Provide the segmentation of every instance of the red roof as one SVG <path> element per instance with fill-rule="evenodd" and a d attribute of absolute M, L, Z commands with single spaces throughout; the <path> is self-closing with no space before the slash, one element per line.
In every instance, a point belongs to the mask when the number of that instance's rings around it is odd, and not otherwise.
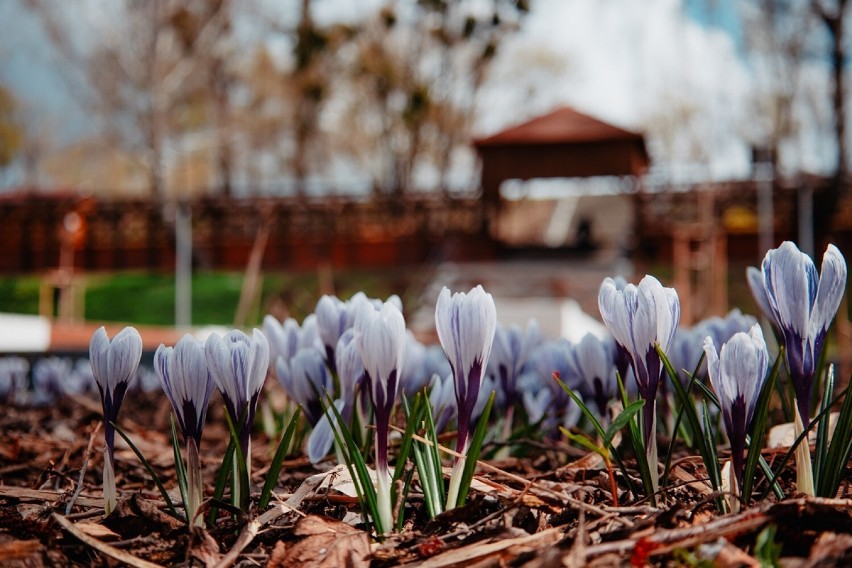
<path fill-rule="evenodd" d="M 522 144 L 544 144 L 581 143 L 620 140 L 643 140 L 642 135 L 622 129 L 579 112 L 569 107 L 565 106 L 516 126 L 507 129 L 485 138 L 474 140 L 475 146 L 488 146 Z"/>

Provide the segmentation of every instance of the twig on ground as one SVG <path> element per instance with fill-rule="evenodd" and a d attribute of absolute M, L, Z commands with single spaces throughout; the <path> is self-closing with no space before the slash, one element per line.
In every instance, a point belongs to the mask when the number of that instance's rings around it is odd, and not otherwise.
<path fill-rule="evenodd" d="M 86 472 L 96 436 L 100 430 L 102 423 L 101 421 L 97 421 L 95 427 L 90 436 L 83 462 L 77 482 L 77 486 L 66 507 L 65 514 L 69 515 L 83 487 Z"/>

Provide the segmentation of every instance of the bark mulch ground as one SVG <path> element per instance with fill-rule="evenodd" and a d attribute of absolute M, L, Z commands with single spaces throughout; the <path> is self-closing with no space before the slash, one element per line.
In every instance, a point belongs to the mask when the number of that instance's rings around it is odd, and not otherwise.
<path fill-rule="evenodd" d="M 273 504 L 265 511 L 235 514 L 224 511 L 213 529 L 190 529 L 166 513 L 168 508 L 132 451 L 117 442 L 117 482 L 120 498 L 117 510 L 105 518 L 100 493 L 103 442 L 99 424 L 99 401 L 77 398 L 43 409 L 6 407 L 0 417 L 0 566 L 52 566 L 159 565 L 349 567 L 372 566 L 642 566 L 646 565 L 743 566 L 852 566 L 852 499 L 847 499 L 848 478 L 835 499 L 796 497 L 790 474 L 780 480 L 789 497 L 779 502 L 771 497 L 735 514 L 718 514 L 716 497 L 703 477 L 700 460 L 685 451 L 675 459 L 669 483 L 654 505 L 633 501 L 624 480 L 618 472 L 619 507 L 613 504 L 609 478 L 593 456 L 568 455 L 566 445 L 529 442 L 526 457 L 488 461 L 480 468 L 469 504 L 430 521 L 420 496 L 413 492 L 404 507 L 406 521 L 403 530 L 379 543 L 363 531 L 356 499 L 331 488 L 339 473 L 331 462 L 314 467 L 301 457 L 284 462 Z M 172 451 L 168 436 L 168 408 L 162 397 L 137 395 L 125 401 L 119 421 L 171 491 L 175 485 Z M 211 415 L 201 447 L 208 496 L 227 439 L 224 422 Z M 253 484 L 262 485 L 274 447 L 258 433 L 253 442 Z M 770 464 L 781 455 L 765 453 Z"/>

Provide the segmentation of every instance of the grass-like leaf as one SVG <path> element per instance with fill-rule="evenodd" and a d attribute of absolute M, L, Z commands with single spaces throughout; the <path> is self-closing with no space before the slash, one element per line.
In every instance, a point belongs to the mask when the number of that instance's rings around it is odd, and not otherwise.
<path fill-rule="evenodd" d="M 825 413 L 817 423 L 816 430 L 816 439 L 814 459 L 814 477 L 815 487 L 820 487 L 825 468 L 828 448 L 828 441 L 830 426 L 830 413 Z M 822 383 L 823 389 L 819 407 L 820 411 L 824 410 L 830 404 L 834 389 L 834 377 L 833 366 L 829 366 L 829 369 L 824 381 L 819 381 Z"/>
<path fill-rule="evenodd" d="M 406 427 L 402 437 L 398 452 L 393 475 L 393 479 L 394 483 L 400 479 L 405 470 L 405 464 L 412 447 L 413 441 L 413 436 L 417 430 L 422 418 L 424 410 L 422 401 L 424 395 L 421 393 L 417 393 L 414 399 L 413 406 L 409 404 L 407 399 L 404 395 L 400 397 L 402 402 L 403 408 L 406 418 Z"/>
<path fill-rule="evenodd" d="M 426 438 L 432 443 L 424 448 L 426 460 L 433 470 L 432 482 L 436 493 L 439 497 L 437 501 L 439 509 L 446 500 L 446 491 L 443 480 L 443 472 L 441 460 L 438 450 L 439 445 L 438 440 L 438 436 L 435 425 L 429 397 L 424 395 L 424 402 L 426 425 Z"/>
<path fill-rule="evenodd" d="M 465 463 L 461 480 L 459 487 L 459 493 L 457 506 L 463 506 L 466 501 L 470 487 L 487 429 L 487 424 L 493 404 L 495 398 L 496 392 L 492 392 L 482 413 L 477 420 L 477 425 L 465 458 Z"/>
<path fill-rule="evenodd" d="M 766 430 L 769 411 L 769 406 L 778 376 L 784 351 L 782 347 L 774 363 L 769 375 L 762 386 L 755 407 L 750 434 L 747 440 L 748 453 L 744 467 L 742 495 L 745 504 L 750 501 L 754 485 L 754 476 L 757 465 L 761 461 L 766 464 L 761 455 L 762 446 Z M 769 469 L 767 464 L 764 473 Z M 767 479 L 772 475 L 770 470 Z M 784 497 L 782 492 L 779 498 Z"/>
<path fill-rule="evenodd" d="M 151 465 L 124 431 L 116 424 L 110 422 L 117 433 L 121 436 L 138 458 L 156 485 L 169 509 L 171 515 L 180 520 L 184 520 L 177 511 L 164 486 Z"/>
<path fill-rule="evenodd" d="M 225 416 L 230 434 L 231 440 L 234 445 L 234 450 L 232 453 L 236 461 L 236 471 L 237 479 L 232 479 L 232 483 L 237 484 L 240 488 L 239 503 L 234 503 L 242 510 L 247 512 L 249 503 L 249 483 L 247 465 L 240 446 L 239 439 L 239 435 L 229 414 L 226 409 Z"/>
<path fill-rule="evenodd" d="M 703 430 L 701 421 L 689 395 L 681 383 L 672 365 L 659 345 L 655 346 L 677 395 L 678 401 L 689 426 L 695 435 L 694 441 L 708 471 L 718 466 L 718 462 L 715 458 L 715 448 L 708 447 L 715 445 L 707 432 L 702 435 Z M 711 474 L 710 478 L 714 491 L 719 491 L 721 486 L 717 479 Z"/>
<path fill-rule="evenodd" d="M 592 425 L 598 435 L 604 442 L 606 447 L 627 481 L 631 491 L 638 499 L 638 494 L 630 479 L 629 473 L 621 458 L 620 454 L 612 444 L 615 434 L 625 426 L 632 422 L 634 417 L 643 406 L 645 401 L 639 400 L 630 403 L 625 399 L 623 406 L 624 410 L 615 418 L 609 428 L 605 430 L 598 420 L 595 413 L 587 406 L 579 395 L 558 377 L 554 375 L 554 379 L 579 407 L 582 413 Z"/>
<path fill-rule="evenodd" d="M 680 431 L 683 415 L 683 408 L 680 407 L 676 415 L 671 437 L 664 464 L 663 480 L 667 480 L 669 476 L 672 456 L 677 439 L 676 433 Z M 689 376 L 690 382 L 687 393 L 690 394 L 693 384 L 702 384 L 695 379 L 707 355 L 703 351 L 694 370 Z"/>
<path fill-rule="evenodd" d="M 836 493 L 852 451 L 852 399 L 848 386 L 844 393 L 845 398 L 840 410 L 830 444 L 825 457 L 825 462 L 817 488 L 817 496 L 833 497 Z M 829 366 L 829 373 L 833 374 L 833 366 Z"/>
<path fill-rule="evenodd" d="M 413 454 L 415 464 L 428 513 L 431 519 L 442 512 L 442 503 L 445 498 L 443 488 L 443 479 L 440 462 L 435 463 L 436 448 L 412 439 L 414 434 L 421 426 L 425 425 L 425 437 L 437 447 L 437 438 L 431 418 L 431 412 L 428 397 L 424 391 L 416 396 L 413 408 L 403 396 L 402 401 L 407 423 L 400 448 L 395 473 L 395 481 L 409 451 Z M 398 526 L 402 520 L 398 518 Z"/>
<path fill-rule="evenodd" d="M 283 462 L 288 452 L 299 421 L 301 408 L 300 407 L 295 410 L 285 431 L 279 443 L 271 463 L 264 485 L 262 489 L 258 506 L 260 510 L 265 509 L 268 505 Z"/>
<path fill-rule="evenodd" d="M 647 458 L 645 447 L 644 438 L 637 420 L 628 420 L 628 427 L 631 443 L 645 492 L 651 506 L 656 506 L 656 496 L 654 490 L 654 486 Z M 622 379 L 617 372 L 616 377 L 624 408 L 628 407 L 630 403 L 628 395 Z M 637 490 L 629 476 L 630 475 L 624 475 L 631 490 L 638 500 L 639 495 Z M 620 463 L 619 467 L 624 467 Z"/>
<path fill-rule="evenodd" d="M 177 430 L 174 415 L 170 413 L 171 438 L 173 450 L 177 479 L 182 499 L 185 506 L 188 502 L 187 477 L 186 468 L 180 452 Z"/>
<path fill-rule="evenodd" d="M 332 410 L 335 419 L 330 421 L 335 439 L 342 453 L 357 493 L 367 527 L 372 523 L 378 535 L 386 534 L 386 528 L 382 526 L 378 509 L 377 496 L 364 459 L 357 444 L 354 440 L 342 417 L 330 396 L 326 395 L 326 408 Z M 368 513 L 370 518 L 366 518 Z"/>
<path fill-rule="evenodd" d="M 214 488 L 213 499 L 213 503 L 221 502 L 223 497 L 225 488 L 232 470 L 233 456 L 235 447 L 233 439 L 230 439 L 221 464 L 217 473 Z M 208 526 L 213 527 L 218 516 L 218 507 L 212 505 L 208 517 Z"/>
<path fill-rule="evenodd" d="M 597 444 L 584 434 L 576 434 L 564 427 L 560 425 L 559 429 L 568 439 L 578 444 L 588 451 L 594 452 L 606 459 L 608 455 L 607 449 L 603 446 Z"/>
<path fill-rule="evenodd" d="M 714 430 L 710 421 L 710 412 L 706 400 L 702 400 L 702 410 L 704 426 L 703 430 L 704 440 L 704 444 L 707 449 L 709 459 L 706 467 L 711 483 L 714 489 L 722 487 L 722 479 L 721 470 L 716 445 L 713 434 Z M 721 512 L 725 512 L 726 508 L 725 500 L 720 495 L 716 500 L 717 509 Z"/>
<path fill-rule="evenodd" d="M 841 398 L 847 396 L 852 385 L 851 383 L 844 391 L 834 398 L 828 406 L 820 411 L 812 420 L 809 427 L 805 428 L 800 435 L 796 438 L 786 454 L 785 454 L 776 470 L 769 481 L 769 485 L 760 496 L 759 500 L 763 500 L 766 496 L 768 492 L 773 486 L 777 480 L 778 476 L 783 472 L 786 465 L 794 454 L 799 445 L 807 438 L 810 431 L 820 419 L 834 407 Z"/>

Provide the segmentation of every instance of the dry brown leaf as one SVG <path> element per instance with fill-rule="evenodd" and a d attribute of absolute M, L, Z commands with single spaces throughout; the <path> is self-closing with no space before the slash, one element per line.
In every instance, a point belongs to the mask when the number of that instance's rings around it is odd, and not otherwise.
<path fill-rule="evenodd" d="M 221 560 L 223 555 L 220 551 L 219 545 L 215 539 L 205 530 L 198 528 L 193 528 L 192 532 L 191 547 L 190 554 L 202 562 L 208 567 L 216 566 Z"/>
<path fill-rule="evenodd" d="M 120 539 L 120 535 L 116 533 L 107 527 L 101 524 L 83 521 L 75 524 L 75 527 L 82 532 L 93 537 L 103 539 Z"/>
<path fill-rule="evenodd" d="M 369 538 L 367 534 L 346 524 L 317 516 L 307 516 L 299 521 L 294 529 L 294 534 L 307 537 L 293 546 L 288 547 L 286 554 L 282 560 L 282 565 L 304 568 L 334 568 L 342 566 L 354 568 L 368 567 L 370 552 Z"/>
<path fill-rule="evenodd" d="M 42 547 L 41 543 L 37 540 L 15 540 L 0 544 L 0 563 L 4 564 L 11 560 L 16 560 L 25 559 L 41 551 Z"/>
<path fill-rule="evenodd" d="M 265 568 L 286 568 L 285 560 L 286 562 L 287 546 L 283 541 L 278 541 L 271 552 Z"/>

